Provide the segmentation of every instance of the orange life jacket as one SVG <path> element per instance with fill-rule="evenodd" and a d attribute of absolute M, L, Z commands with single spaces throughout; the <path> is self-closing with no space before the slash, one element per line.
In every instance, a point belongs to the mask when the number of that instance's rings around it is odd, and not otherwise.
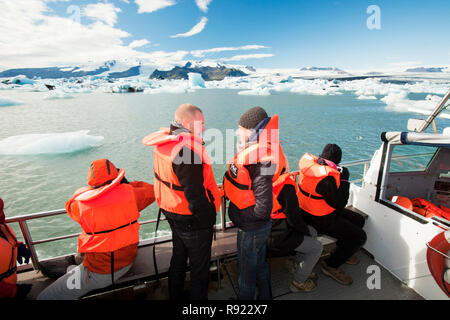
<path fill-rule="evenodd" d="M 256 202 L 253 191 L 251 187 L 251 179 L 248 171 L 245 166 L 270 161 L 272 165 L 276 165 L 276 172 L 273 179 L 278 179 L 282 169 L 288 167 L 278 139 L 278 116 L 274 115 L 260 134 L 257 142 L 248 144 L 245 148 L 236 154 L 229 164 L 226 172 L 224 176 L 223 186 L 224 194 L 237 208 L 241 210 L 253 206 Z"/>
<path fill-rule="evenodd" d="M 339 189 L 340 183 L 340 175 L 339 171 L 326 165 L 322 165 L 318 164 L 318 157 L 305 153 L 301 158 L 299 162 L 299 191 L 298 195 L 300 207 L 309 213 L 315 216 L 324 216 L 332 213 L 335 209 L 326 203 L 322 195 L 315 192 L 318 183 L 328 176 L 333 176 Z"/>
<path fill-rule="evenodd" d="M 11 284 L 15 284 L 17 282 L 16 269 L 16 263 L 18 248 L 18 243 L 14 233 L 8 225 L 4 224 L 0 224 L 0 281 L 4 281 Z"/>
<path fill-rule="evenodd" d="M 154 150 L 154 168 L 155 180 L 154 189 L 157 203 L 160 208 L 166 211 L 182 215 L 193 215 L 189 208 L 189 204 L 184 194 L 184 188 L 180 184 L 178 179 L 173 170 L 172 164 L 182 147 L 187 147 L 200 156 L 203 166 L 203 174 L 205 193 L 210 202 L 215 204 L 216 213 L 219 210 L 221 201 L 221 196 L 216 182 L 214 178 L 211 162 L 201 138 L 191 133 L 181 133 L 177 135 L 170 135 L 170 128 L 161 128 L 160 131 L 156 132 L 145 137 L 142 141 L 144 145 L 151 146 L 157 146 Z M 186 161 L 192 161 L 189 157 Z"/>
<path fill-rule="evenodd" d="M 271 215 L 272 220 L 273 219 L 286 219 L 286 217 L 285 213 L 281 211 L 282 207 L 277 198 L 278 198 L 279 195 L 284 186 L 289 185 L 295 186 L 294 187 L 296 191 L 296 194 L 298 194 L 298 188 L 295 179 L 291 173 L 287 172 L 279 176 L 279 177 L 273 184 L 273 207 Z"/>
<path fill-rule="evenodd" d="M 78 252 L 112 252 L 122 248 L 139 242 L 139 226 L 138 219 L 140 215 L 137 206 L 134 192 L 132 186 L 128 184 L 120 184 L 125 174 L 125 170 L 121 169 L 118 175 L 111 183 L 100 188 L 94 189 L 90 187 L 85 187 L 76 191 L 73 197 L 77 203 L 79 208 L 78 212 L 72 212 L 66 208 L 66 210 L 74 221 L 79 222 L 83 230 L 78 239 Z"/>
<path fill-rule="evenodd" d="M 421 198 L 414 198 L 416 199 L 412 199 L 413 209 L 413 211 L 427 218 L 435 216 L 441 217 L 450 221 L 450 213 L 440 208 L 429 201 L 426 200 Z"/>
<path fill-rule="evenodd" d="M 408 198 L 403 196 L 393 196 L 391 199 L 391 201 L 409 210 L 413 211 L 413 205 L 412 201 Z"/>

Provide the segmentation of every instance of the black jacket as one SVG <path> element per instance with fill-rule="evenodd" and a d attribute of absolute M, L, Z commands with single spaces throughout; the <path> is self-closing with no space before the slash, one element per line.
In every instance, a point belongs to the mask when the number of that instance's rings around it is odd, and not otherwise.
<path fill-rule="evenodd" d="M 303 219 L 304 211 L 300 209 L 298 200 L 294 186 L 288 185 L 283 187 L 277 199 L 281 206 L 281 211 L 286 214 L 286 219 L 272 219 L 272 225 L 270 247 L 273 256 L 284 256 L 293 254 L 295 249 L 302 243 L 305 235 L 310 237 L 310 235 L 307 225 Z"/>
<path fill-rule="evenodd" d="M 172 164 L 173 170 L 184 190 L 184 194 L 189 204 L 189 209 L 193 215 L 182 215 L 162 210 L 172 228 L 188 231 L 210 228 L 216 223 L 216 215 L 214 202 L 210 203 L 205 193 L 203 171 L 203 164 L 200 156 L 187 147 L 183 147 Z M 188 132 L 188 130 L 181 127 L 178 127 L 172 124 L 170 128 L 170 134 L 178 134 L 182 132 Z"/>
<path fill-rule="evenodd" d="M 238 209 L 231 201 L 228 210 L 228 214 L 234 225 L 245 231 L 256 230 L 269 222 L 273 204 L 273 190 L 272 181 L 274 173 L 270 162 L 264 162 L 245 166 L 249 173 L 251 181 L 251 188 L 255 197 L 255 205 L 242 210 Z"/>

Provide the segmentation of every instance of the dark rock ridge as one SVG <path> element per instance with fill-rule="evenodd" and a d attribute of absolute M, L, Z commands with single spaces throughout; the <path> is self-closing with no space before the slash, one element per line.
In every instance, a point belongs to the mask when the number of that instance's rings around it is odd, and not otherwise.
<path fill-rule="evenodd" d="M 150 79 L 188 79 L 188 73 L 199 73 L 205 81 L 222 80 L 226 77 L 236 77 L 247 76 L 247 74 L 240 70 L 219 65 L 217 67 L 203 66 L 197 67 L 193 67 L 189 61 L 185 66 L 181 67 L 177 66 L 172 69 L 168 71 L 161 71 L 156 69 L 150 76 Z"/>

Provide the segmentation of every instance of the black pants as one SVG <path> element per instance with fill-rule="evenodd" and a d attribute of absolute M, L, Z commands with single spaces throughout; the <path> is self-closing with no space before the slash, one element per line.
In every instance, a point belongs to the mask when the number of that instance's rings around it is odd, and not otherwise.
<path fill-rule="evenodd" d="M 366 232 L 362 229 L 366 220 L 361 215 L 349 210 L 344 209 L 342 210 L 333 212 L 332 214 L 325 216 L 314 216 L 309 214 L 305 214 L 305 220 L 317 230 L 319 234 L 325 234 L 337 239 L 336 250 L 326 261 L 326 262 L 330 267 L 337 268 L 341 265 L 362 247 L 367 239 Z"/>
<path fill-rule="evenodd" d="M 188 257 L 191 267 L 190 282 L 190 294 L 189 298 L 192 300 L 208 300 L 208 286 L 210 262 L 212 240 L 213 232 L 212 228 L 193 231 L 185 231 L 172 227 L 173 251 L 169 271 L 169 275 L 168 279 L 170 299 L 175 300 L 183 299 L 185 275 Z"/>

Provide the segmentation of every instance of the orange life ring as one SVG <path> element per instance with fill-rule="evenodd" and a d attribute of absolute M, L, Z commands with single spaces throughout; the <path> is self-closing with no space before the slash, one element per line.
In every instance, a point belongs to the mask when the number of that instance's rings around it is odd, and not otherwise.
<path fill-rule="evenodd" d="M 450 253 L 450 230 L 441 233 L 436 236 L 429 242 L 427 252 L 427 258 L 428 266 L 432 275 L 439 286 L 447 295 L 450 298 L 450 285 L 449 281 L 450 273 L 450 266 L 449 261 L 442 253 L 448 256 Z"/>

